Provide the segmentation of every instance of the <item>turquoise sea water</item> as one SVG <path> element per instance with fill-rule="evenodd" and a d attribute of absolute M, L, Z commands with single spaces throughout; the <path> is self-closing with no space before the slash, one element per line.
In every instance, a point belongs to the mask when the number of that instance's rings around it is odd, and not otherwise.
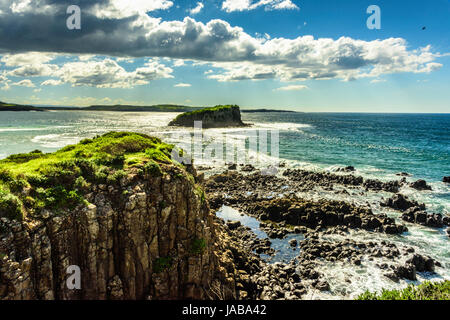
<path fill-rule="evenodd" d="M 432 186 L 433 191 L 420 191 L 407 187 L 401 189 L 402 193 L 426 204 L 428 211 L 450 214 L 450 185 L 442 183 L 443 176 L 450 176 L 450 114 L 354 114 L 320 113 L 243 113 L 243 120 L 255 124 L 252 128 L 209 129 L 203 132 L 208 142 L 225 133 L 241 138 L 254 128 L 279 130 L 279 156 L 290 167 L 297 167 L 315 170 L 333 170 L 339 167 L 350 165 L 355 166 L 357 175 L 385 180 L 400 179 L 395 174 L 399 172 L 410 173 L 409 181 L 424 179 Z M 168 123 L 177 113 L 134 113 L 59 111 L 55 112 L 0 112 L 0 159 L 15 153 L 27 152 L 37 149 L 47 152 L 55 151 L 66 145 L 75 143 L 84 138 L 93 136 L 113 130 L 120 131 L 124 130 L 141 132 L 162 137 L 172 142 L 173 133 L 184 129 L 167 128 Z M 432 256 L 443 264 L 436 275 L 421 274 L 418 280 L 450 278 L 450 245 L 444 229 L 431 229 L 407 223 L 409 232 L 401 236 L 393 236 L 374 233 L 356 233 L 352 236 L 368 240 L 386 239 L 400 245 L 411 245 L 420 253 Z M 331 296 L 350 297 L 367 289 L 376 290 L 406 286 L 405 281 L 397 284 L 383 277 L 379 268 L 367 262 L 365 267 L 355 267 L 335 264 L 323 266 L 322 272 L 329 277 L 332 289 Z M 349 196 L 318 193 L 308 196 L 323 197 L 341 197 L 345 200 L 362 204 L 369 201 L 375 213 L 385 213 L 398 218 L 399 213 L 379 206 L 382 195 L 374 193 L 358 196 L 353 193 Z M 286 243 L 276 242 L 276 249 L 282 252 L 274 258 L 292 257 L 292 252 L 283 252 Z M 350 286 L 344 277 L 350 277 L 354 280 Z M 229 215 L 239 216 L 238 212 L 229 211 Z M 328 298 L 323 295 L 319 298 Z"/>

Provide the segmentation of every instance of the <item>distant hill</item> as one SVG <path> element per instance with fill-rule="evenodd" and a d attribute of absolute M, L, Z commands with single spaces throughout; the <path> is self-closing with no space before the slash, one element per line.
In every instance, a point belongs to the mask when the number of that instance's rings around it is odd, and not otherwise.
<path fill-rule="evenodd" d="M 203 109 L 203 107 L 197 107 L 169 104 L 162 104 L 147 106 L 119 105 L 94 105 L 87 107 L 50 106 L 37 106 L 22 105 L 11 103 L 0 102 L 0 111 L 100 111 L 123 112 L 177 112 L 181 113 L 197 111 Z M 241 112 L 244 113 L 269 112 L 296 112 L 294 111 L 263 109 L 242 109 Z"/>
<path fill-rule="evenodd" d="M 35 107 L 33 106 L 25 105 L 21 105 L 17 104 L 0 102 L 0 111 L 38 111 L 40 112 L 45 111 L 44 109 Z"/>
<path fill-rule="evenodd" d="M 83 108 L 83 110 L 92 111 L 101 111 L 132 112 L 188 112 L 200 109 L 201 108 L 180 105 L 160 104 L 161 105 L 143 106 L 119 105 L 105 106 L 107 105 L 94 105 L 89 107 Z"/>
<path fill-rule="evenodd" d="M 287 113 L 298 113 L 295 111 L 285 110 L 267 109 L 241 109 L 241 113 L 270 113 L 274 112 Z"/>

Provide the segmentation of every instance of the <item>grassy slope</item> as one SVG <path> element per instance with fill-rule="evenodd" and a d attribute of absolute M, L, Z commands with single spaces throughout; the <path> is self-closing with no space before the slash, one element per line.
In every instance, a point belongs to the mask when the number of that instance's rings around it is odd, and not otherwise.
<path fill-rule="evenodd" d="M 44 154 L 39 151 L 23 154 L 14 155 L 0 161 L 0 217 L 5 216 L 11 219 L 22 220 L 25 213 L 30 218 L 38 218 L 43 209 L 59 210 L 72 209 L 84 201 L 83 194 L 89 192 L 91 184 L 117 184 L 129 169 L 141 174 L 161 175 L 161 165 L 174 163 L 181 166 L 171 159 L 172 145 L 166 144 L 157 138 L 138 133 L 118 132 L 113 132 L 91 139 L 86 139 L 75 145 L 69 145 L 54 153 Z"/>
<path fill-rule="evenodd" d="M 410 285 L 406 288 L 402 290 L 383 290 L 380 294 L 374 293 L 367 291 L 359 296 L 358 296 L 357 300 L 450 300 L 450 281 L 446 280 L 441 282 L 425 282 L 417 286 Z"/>

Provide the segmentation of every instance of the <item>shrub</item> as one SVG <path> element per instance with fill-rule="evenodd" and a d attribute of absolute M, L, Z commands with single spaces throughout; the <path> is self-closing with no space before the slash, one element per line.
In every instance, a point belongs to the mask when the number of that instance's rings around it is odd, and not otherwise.
<path fill-rule="evenodd" d="M 43 155 L 42 151 L 38 150 L 35 150 L 29 153 L 25 153 L 12 155 L 6 158 L 6 161 L 17 163 L 25 163 L 30 161 L 31 160 L 39 158 L 43 156 Z"/>
<path fill-rule="evenodd" d="M 5 217 L 11 220 L 16 220 L 20 221 L 23 219 L 22 208 L 22 204 L 18 197 L 12 194 L 8 191 L 0 187 L 0 217 Z"/>
<path fill-rule="evenodd" d="M 159 165 L 159 164 L 152 160 L 151 159 L 144 167 L 144 172 L 151 175 L 152 176 L 160 176 L 162 175 L 162 171 L 160 166 Z"/>
<path fill-rule="evenodd" d="M 164 271 L 171 267 L 172 263 L 172 258 L 170 257 L 161 257 L 157 259 L 156 259 L 154 263 L 154 272 L 159 273 Z"/>
<path fill-rule="evenodd" d="M 196 238 L 192 240 L 191 245 L 190 252 L 195 255 L 197 255 L 201 254 L 205 251 L 206 247 L 206 240 L 202 238 Z"/>
<path fill-rule="evenodd" d="M 427 281 L 417 286 L 413 285 L 408 285 L 408 287 L 404 289 L 400 290 L 386 290 L 384 288 L 380 294 L 374 293 L 367 291 L 357 297 L 357 300 L 450 300 L 450 281 L 447 280 L 442 282 L 431 282 Z"/>

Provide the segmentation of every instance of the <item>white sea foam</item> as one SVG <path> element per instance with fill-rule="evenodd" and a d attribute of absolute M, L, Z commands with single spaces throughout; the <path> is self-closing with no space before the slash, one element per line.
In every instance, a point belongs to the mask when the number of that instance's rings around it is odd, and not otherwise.
<path fill-rule="evenodd" d="M 49 134 L 45 135 L 42 135 L 36 136 L 32 139 L 31 140 L 32 142 L 38 144 L 43 147 L 50 148 L 58 148 L 63 147 L 70 144 L 74 144 L 78 142 L 81 138 L 79 136 L 75 136 L 71 134 Z"/>

